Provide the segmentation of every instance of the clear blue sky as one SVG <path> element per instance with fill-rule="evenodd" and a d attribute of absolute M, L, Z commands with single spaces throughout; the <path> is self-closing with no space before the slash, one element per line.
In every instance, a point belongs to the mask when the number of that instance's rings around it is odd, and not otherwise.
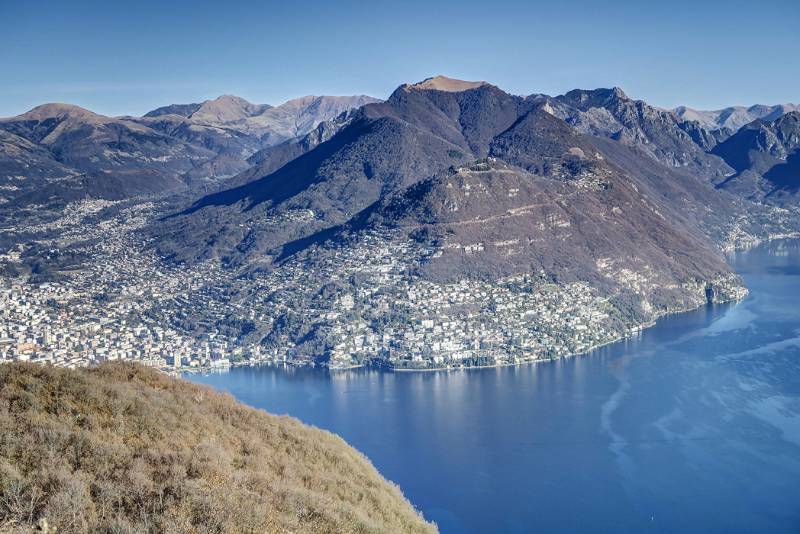
<path fill-rule="evenodd" d="M 335 1 L 148 1 L 70 1 L 0 0 L 0 116 L 15 115 L 43 102 L 70 102 L 107 114 L 138 114 L 167 103 L 199 101 L 225 93 L 236 94 L 258 103 L 275 103 L 306 94 L 367 94 L 384 98 L 398 85 L 438 74 L 473 80 L 487 80 L 514 94 L 559 94 L 573 88 L 620 86 L 631 96 L 667 107 L 683 104 L 706 109 L 742 104 L 800 101 L 800 0 L 582 1 L 451 0 Z"/>

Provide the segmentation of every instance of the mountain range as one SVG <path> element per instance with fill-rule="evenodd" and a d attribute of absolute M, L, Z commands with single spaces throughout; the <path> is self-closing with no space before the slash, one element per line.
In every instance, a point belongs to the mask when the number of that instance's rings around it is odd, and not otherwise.
<path fill-rule="evenodd" d="M 662 210 L 680 209 L 671 219 L 687 221 L 688 233 L 701 233 L 720 242 L 721 214 L 747 210 L 739 198 L 722 192 L 743 167 L 725 150 L 739 139 L 735 137 L 711 150 L 704 150 L 686 131 L 686 124 L 675 114 L 629 98 L 620 89 L 576 90 L 557 97 L 538 95 L 523 97 L 511 95 L 486 82 L 466 82 L 438 77 L 413 85 L 402 85 L 385 102 L 366 105 L 326 125 L 330 130 L 323 143 L 316 142 L 318 131 L 303 139 L 264 150 L 255 166 L 230 182 L 234 186 L 199 199 L 191 207 L 167 221 L 181 236 L 181 252 L 164 243 L 161 251 L 183 261 L 189 259 L 183 252 L 205 257 L 261 255 L 271 250 L 277 255 L 282 244 L 346 222 L 378 200 L 443 171 L 488 156 L 507 162 L 535 176 L 576 177 L 602 169 L 607 173 L 627 175 L 627 180 L 648 191 L 651 197 L 663 203 Z M 262 232 L 247 230 L 266 214 L 289 214 L 298 210 L 311 210 L 315 217 Z M 214 241 L 212 248 L 194 245 Z M 714 214 L 707 213 L 706 206 L 715 206 Z M 280 154 L 291 146 L 290 155 Z"/>
<path fill-rule="evenodd" d="M 384 101 L 363 97 L 306 97 L 274 108 L 227 96 L 198 104 L 169 105 L 139 117 L 107 118 L 70 106 L 48 105 L 0 122 L 7 211 L 19 205 L 42 205 L 88 198 L 124 199 L 144 194 L 164 200 L 155 216 L 139 229 L 145 247 L 166 264 L 188 270 L 213 265 L 224 269 L 231 283 L 226 295 L 259 321 L 228 316 L 223 329 L 243 344 L 281 351 L 293 358 L 344 366 L 373 362 L 401 367 L 462 364 L 454 355 L 468 353 L 473 363 L 501 354 L 517 358 L 566 355 L 626 335 L 664 314 L 739 297 L 745 290 L 724 259 L 723 251 L 799 231 L 798 113 L 785 106 L 751 108 L 748 113 L 765 113 L 737 130 L 724 113 L 665 110 L 629 97 L 620 88 L 570 91 L 562 95 L 512 95 L 489 83 L 437 77 L 401 85 Z M 415 344 L 422 329 L 437 326 L 463 332 L 441 350 Z M 191 309 L 175 325 L 216 324 Z M 587 319 L 578 329 L 572 315 L 559 316 L 565 306 Z M 539 310 L 535 319 L 520 321 L 533 308 Z"/>
<path fill-rule="evenodd" d="M 718 185 L 742 196 L 760 201 L 783 205 L 796 204 L 798 191 L 800 187 L 800 111 L 793 111 L 779 117 L 772 121 L 758 119 L 746 125 L 723 142 L 715 146 L 712 152 L 722 157 L 736 172 Z"/>
<path fill-rule="evenodd" d="M 144 114 L 144 118 L 162 117 L 166 115 L 177 115 L 190 120 L 195 123 L 223 128 L 227 128 L 257 137 L 266 145 L 271 145 L 307 134 L 321 122 L 335 117 L 347 110 L 378 101 L 377 99 L 363 95 L 353 96 L 307 96 L 291 100 L 275 107 L 265 104 L 253 104 L 237 96 L 225 95 L 197 104 L 169 105 Z"/>
<path fill-rule="evenodd" d="M 198 104 L 180 104 L 159 108 L 140 117 L 106 117 L 73 105 L 63 104 L 45 104 L 19 116 L 0 120 L 0 200 L 42 204 L 52 200 L 60 201 L 64 193 L 72 201 L 76 195 L 114 199 L 138 195 L 180 191 L 237 174 L 249 167 L 248 158 L 261 149 L 308 133 L 323 121 L 329 120 L 350 109 L 377 100 L 364 96 L 343 97 L 311 96 L 293 100 L 276 107 L 252 104 L 239 97 L 224 96 Z"/>

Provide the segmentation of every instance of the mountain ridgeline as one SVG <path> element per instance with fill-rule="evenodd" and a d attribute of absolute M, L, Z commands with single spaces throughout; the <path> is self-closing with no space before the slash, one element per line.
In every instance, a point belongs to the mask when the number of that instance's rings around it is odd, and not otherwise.
<path fill-rule="evenodd" d="M 746 125 L 759 119 L 766 122 L 771 122 L 790 112 L 800 111 L 800 105 L 790 104 L 783 104 L 779 105 L 755 105 L 747 107 L 741 106 L 735 106 L 713 111 L 701 111 L 682 106 L 674 109 L 675 114 L 683 120 L 694 122 L 709 130 L 718 130 L 725 129 L 734 132 Z"/>
<path fill-rule="evenodd" d="M 718 185 L 745 197 L 783 205 L 795 203 L 800 187 L 800 111 L 792 111 L 770 122 L 760 119 L 748 124 L 724 141 L 714 147 L 713 153 L 723 158 L 736 172 Z"/>
<path fill-rule="evenodd" d="M 179 104 L 163 107 L 139 117 L 106 117 L 73 105 L 61 104 L 45 104 L 19 116 L 0 120 L 0 205 L 63 204 L 79 194 L 88 199 L 99 198 L 109 200 L 195 189 L 208 181 L 213 183 L 249 168 L 248 158 L 261 149 L 309 133 L 321 122 L 332 119 L 348 110 L 376 100 L 365 96 L 342 97 L 310 96 L 290 101 L 277 107 L 252 104 L 238 97 L 223 96 L 198 104 Z M 59 195 L 65 191 L 72 191 L 66 198 Z"/>

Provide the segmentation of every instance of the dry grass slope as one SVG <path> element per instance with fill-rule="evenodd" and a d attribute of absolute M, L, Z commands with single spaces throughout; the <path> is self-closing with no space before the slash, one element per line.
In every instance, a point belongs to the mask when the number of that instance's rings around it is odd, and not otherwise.
<path fill-rule="evenodd" d="M 307 532 L 312 533 L 434 532 L 436 527 L 424 521 L 394 485 L 384 480 L 366 458 L 335 435 L 305 425 L 292 418 L 272 415 L 241 405 L 231 397 L 133 364 L 112 364 L 76 371 L 22 364 L 0 365 L 0 532 L 32 532 L 43 518 L 60 533 L 85 532 L 154 532 L 162 533 Z"/>

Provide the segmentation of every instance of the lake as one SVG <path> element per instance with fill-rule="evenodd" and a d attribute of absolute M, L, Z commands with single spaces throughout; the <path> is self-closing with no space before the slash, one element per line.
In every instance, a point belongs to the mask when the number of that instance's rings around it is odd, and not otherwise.
<path fill-rule="evenodd" d="M 208 375 L 185 375 L 188 379 L 225 390 L 247 404 L 278 414 L 287 414 L 336 433 L 367 455 L 384 476 L 398 484 L 408 499 L 445 533 L 500 532 L 800 532 L 800 241 L 776 241 L 729 257 L 751 291 L 749 296 L 738 304 L 709 306 L 696 311 L 667 317 L 635 338 L 610 345 L 585 355 L 556 361 L 503 368 L 408 373 L 367 370 L 334 372 L 318 369 L 255 367 Z"/>

